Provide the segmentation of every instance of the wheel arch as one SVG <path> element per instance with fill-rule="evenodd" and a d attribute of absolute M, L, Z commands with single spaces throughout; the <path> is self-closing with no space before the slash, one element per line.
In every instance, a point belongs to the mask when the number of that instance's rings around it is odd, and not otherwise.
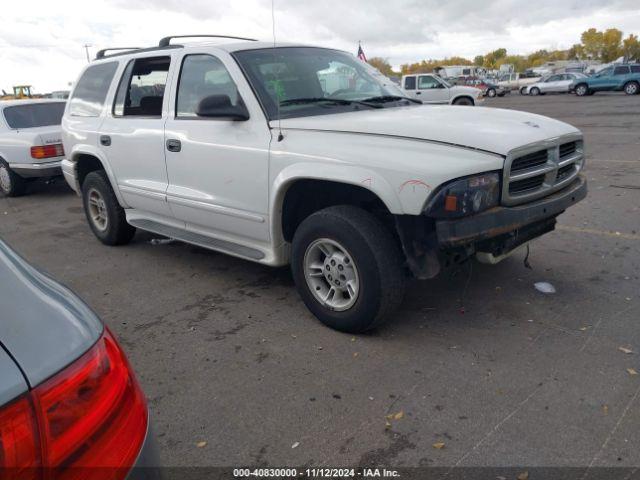
<path fill-rule="evenodd" d="M 463 99 L 467 99 L 471 101 L 472 106 L 473 106 L 477 105 L 473 97 L 468 94 L 461 94 L 454 96 L 451 101 L 451 105 L 453 105 L 459 100 Z"/>
<path fill-rule="evenodd" d="M 81 192 L 82 184 L 88 173 L 99 170 L 104 170 L 107 176 L 118 201 L 126 209 L 126 205 L 118 188 L 115 176 L 106 159 L 98 150 L 93 148 L 83 149 L 78 148 L 73 150 L 69 158 L 73 165 L 73 170 L 78 188 L 78 192 Z"/>
<path fill-rule="evenodd" d="M 289 242 L 299 223 L 314 211 L 334 204 L 369 204 L 391 215 L 402 214 L 403 209 L 399 199 L 390 184 L 383 178 L 370 171 L 356 167 L 336 167 L 328 165 L 323 166 L 322 172 L 311 173 L 298 165 L 284 171 L 275 179 L 270 201 L 271 209 L 271 236 L 275 244 Z M 315 201 L 312 205 L 307 205 L 301 209 L 295 207 L 302 198 Z"/>

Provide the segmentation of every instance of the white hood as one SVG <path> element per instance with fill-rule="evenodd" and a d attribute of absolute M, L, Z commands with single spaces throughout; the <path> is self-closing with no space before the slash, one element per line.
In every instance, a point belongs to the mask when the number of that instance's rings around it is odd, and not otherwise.
<path fill-rule="evenodd" d="M 328 131 L 383 135 L 418 139 L 457 145 L 504 155 L 515 148 L 572 133 L 579 133 L 578 129 L 568 124 L 543 116 L 519 111 L 480 107 L 423 105 L 372 110 L 284 119 L 280 122 L 283 129 L 294 129 Z M 272 121 L 271 126 L 276 127 L 278 122 Z"/>

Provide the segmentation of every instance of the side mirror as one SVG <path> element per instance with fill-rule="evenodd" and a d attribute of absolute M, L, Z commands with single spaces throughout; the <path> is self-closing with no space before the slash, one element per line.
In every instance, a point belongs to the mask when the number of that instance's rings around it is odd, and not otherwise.
<path fill-rule="evenodd" d="M 196 115 L 200 117 L 226 119 L 236 121 L 245 121 L 250 118 L 249 113 L 241 100 L 236 106 L 232 105 L 229 95 L 221 94 L 223 95 L 213 95 L 203 98 L 198 104 L 196 111 Z"/>

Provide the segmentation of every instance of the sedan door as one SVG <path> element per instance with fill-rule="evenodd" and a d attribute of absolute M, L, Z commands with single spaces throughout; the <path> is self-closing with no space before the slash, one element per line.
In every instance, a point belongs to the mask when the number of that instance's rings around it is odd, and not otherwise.
<path fill-rule="evenodd" d="M 176 217 L 186 222 L 186 228 L 193 232 L 225 240 L 234 244 L 267 242 L 269 238 L 268 207 L 268 171 L 271 134 L 261 109 L 237 65 L 227 53 L 221 53 L 221 57 L 205 54 L 187 54 L 180 57 L 180 70 L 173 82 L 170 117 L 166 122 L 165 143 L 169 184 L 167 192 L 168 201 Z M 246 111 L 248 118 L 239 119 L 226 116 L 215 116 L 217 112 L 235 110 Z M 209 113 L 204 117 L 200 105 L 208 104 Z"/>
<path fill-rule="evenodd" d="M 552 93 L 558 91 L 559 85 L 558 85 L 561 79 L 561 75 L 552 75 L 543 82 L 540 82 L 539 84 L 541 92 L 546 93 Z"/>

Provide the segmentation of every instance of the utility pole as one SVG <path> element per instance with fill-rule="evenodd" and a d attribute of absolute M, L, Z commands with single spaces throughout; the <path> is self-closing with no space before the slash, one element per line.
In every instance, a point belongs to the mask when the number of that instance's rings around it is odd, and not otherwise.
<path fill-rule="evenodd" d="M 87 61 L 89 64 L 90 62 L 89 47 L 93 47 L 92 46 L 91 44 L 84 44 L 83 47 L 84 45 Z"/>

